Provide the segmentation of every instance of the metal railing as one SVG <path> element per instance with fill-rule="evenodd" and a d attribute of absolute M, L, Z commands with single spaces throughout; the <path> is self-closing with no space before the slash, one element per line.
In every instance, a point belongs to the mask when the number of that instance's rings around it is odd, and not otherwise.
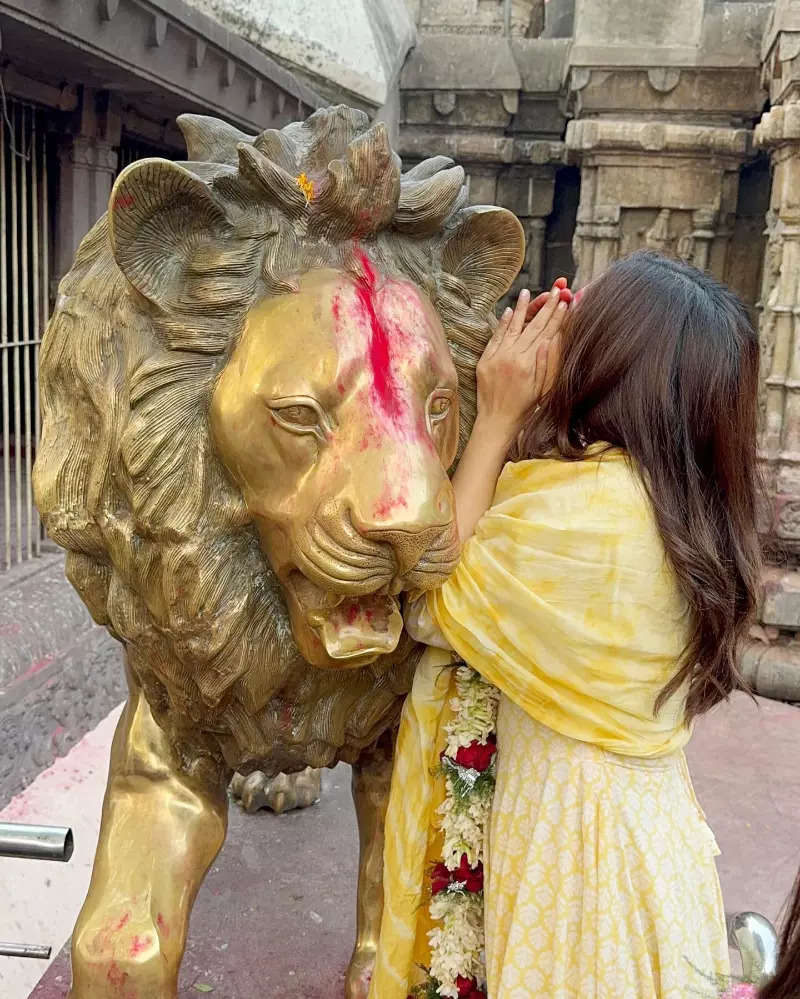
<path fill-rule="evenodd" d="M 123 169 L 139 159 L 155 157 L 169 159 L 185 159 L 185 153 L 144 141 L 123 131 L 121 141 L 116 151 L 118 159 L 117 173 L 121 173 Z"/>
<path fill-rule="evenodd" d="M 0 122 L 0 435 L 0 570 L 39 555 L 44 534 L 32 497 L 31 471 L 39 438 L 38 358 L 41 336 L 49 315 L 49 167 L 51 138 L 45 129 L 44 112 L 28 104 L 4 97 Z"/>
<path fill-rule="evenodd" d="M 73 854 L 73 834 L 70 828 L 0 822 L 0 858 L 5 857 L 63 862 L 68 862 Z M 48 960 L 53 952 L 50 945 L 0 942 L 0 956 L 18 957 L 39 960 Z"/>

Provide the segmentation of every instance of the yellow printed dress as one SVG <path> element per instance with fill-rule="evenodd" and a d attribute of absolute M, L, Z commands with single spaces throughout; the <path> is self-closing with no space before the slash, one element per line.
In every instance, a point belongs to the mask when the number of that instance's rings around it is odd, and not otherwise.
<path fill-rule="evenodd" d="M 442 793 L 435 775 L 452 682 L 442 664 L 446 645 L 502 691 L 498 718 L 497 782 L 486 849 L 485 921 L 488 999 L 680 999 L 714 992 L 708 976 L 729 974 L 724 915 L 714 857 L 719 852 L 692 789 L 682 749 L 691 734 L 683 719 L 683 690 L 654 715 L 654 700 L 675 669 L 688 633 L 686 610 L 666 560 L 647 497 L 624 455 L 618 452 L 594 453 L 583 461 L 539 460 L 506 465 L 491 507 L 467 544 L 456 572 L 408 625 L 431 644 L 404 709 L 387 820 L 384 917 L 370 999 L 402 999 L 425 978 L 428 870 L 438 848 L 435 812 Z"/>

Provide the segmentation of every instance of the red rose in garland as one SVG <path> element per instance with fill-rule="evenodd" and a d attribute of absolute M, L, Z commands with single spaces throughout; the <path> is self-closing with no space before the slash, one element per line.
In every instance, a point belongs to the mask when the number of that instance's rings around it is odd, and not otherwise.
<path fill-rule="evenodd" d="M 465 768 L 473 769 L 479 772 L 483 772 L 488 769 L 496 752 L 496 743 L 490 735 L 490 740 L 483 744 L 474 739 L 469 746 L 459 748 L 454 761 Z"/>
<path fill-rule="evenodd" d="M 487 999 L 486 994 L 483 990 L 479 989 L 476 981 L 473 977 L 469 979 L 462 976 L 458 976 L 455 983 L 458 990 L 458 995 L 459 999 Z"/>
<path fill-rule="evenodd" d="M 431 873 L 431 886 L 432 894 L 436 895 L 444 891 L 453 883 L 459 883 L 464 885 L 466 892 L 477 893 L 483 891 L 484 879 L 483 865 L 479 862 L 475 868 L 470 867 L 466 854 L 463 854 L 458 868 L 453 871 L 449 870 L 444 863 L 437 863 Z"/>
<path fill-rule="evenodd" d="M 431 875 L 431 883 L 432 893 L 435 895 L 445 890 L 451 882 L 451 873 L 444 863 L 437 863 L 434 868 Z"/>
<path fill-rule="evenodd" d="M 467 855 L 463 854 L 459 866 L 453 873 L 453 880 L 459 882 L 464 882 L 467 892 L 477 893 L 483 890 L 484 880 L 483 864 L 479 862 L 475 869 L 469 866 Z"/>

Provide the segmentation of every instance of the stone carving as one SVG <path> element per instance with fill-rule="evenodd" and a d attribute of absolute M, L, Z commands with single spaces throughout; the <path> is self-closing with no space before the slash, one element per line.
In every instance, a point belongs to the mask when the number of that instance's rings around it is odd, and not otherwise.
<path fill-rule="evenodd" d="M 88 233 L 64 282 L 42 349 L 43 438 L 35 472 L 36 497 L 50 535 L 67 550 L 67 574 L 92 612 L 124 645 L 130 696 L 114 741 L 101 832 L 89 894 L 73 934 L 73 999 L 118 995 L 122 983 L 139 997 L 174 997 L 194 895 L 226 835 L 227 784 L 234 771 L 274 776 L 350 761 L 361 836 L 357 940 L 346 986 L 350 999 L 366 996 L 381 911 L 382 822 L 391 764 L 392 734 L 419 652 L 402 629 L 398 600 L 403 590 L 435 586 L 454 565 L 458 549 L 448 471 L 475 412 L 474 366 L 494 323 L 493 310 L 523 263 L 520 223 L 504 209 L 465 206 L 464 172 L 443 156 L 425 161 L 403 175 L 381 124 L 369 129 L 366 115 L 340 106 L 254 138 L 212 119 L 182 118 L 189 163 L 144 160 L 123 171 L 112 192 L 109 213 Z M 298 789 L 306 794 L 315 777 L 306 773 Z"/>
<path fill-rule="evenodd" d="M 672 242 L 672 238 L 669 231 L 670 209 L 662 209 L 657 215 L 655 220 L 648 230 L 644 234 L 644 243 L 647 248 L 662 253 L 667 252 Z"/>

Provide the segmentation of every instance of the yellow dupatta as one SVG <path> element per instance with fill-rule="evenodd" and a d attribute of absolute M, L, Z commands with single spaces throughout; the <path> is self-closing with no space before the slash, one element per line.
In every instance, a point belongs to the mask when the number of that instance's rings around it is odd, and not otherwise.
<path fill-rule="evenodd" d="M 681 749 L 691 736 L 683 715 L 683 694 L 677 694 L 654 716 L 654 700 L 674 672 L 687 638 L 687 610 L 666 560 L 650 504 L 638 477 L 620 451 L 593 452 L 580 462 L 544 459 L 507 464 L 500 477 L 492 505 L 465 546 L 457 569 L 442 587 L 428 595 L 428 610 L 455 652 L 531 716 L 561 734 L 624 755 L 652 758 Z M 427 895 L 428 868 L 441 854 L 441 839 L 434 822 L 436 809 L 444 797 L 443 782 L 434 776 L 453 692 L 447 653 L 431 647 L 423 657 L 401 719 L 388 813 L 384 865 L 385 908 L 370 999 L 406 999 L 409 989 L 425 979 L 419 968 L 429 963 Z"/>

